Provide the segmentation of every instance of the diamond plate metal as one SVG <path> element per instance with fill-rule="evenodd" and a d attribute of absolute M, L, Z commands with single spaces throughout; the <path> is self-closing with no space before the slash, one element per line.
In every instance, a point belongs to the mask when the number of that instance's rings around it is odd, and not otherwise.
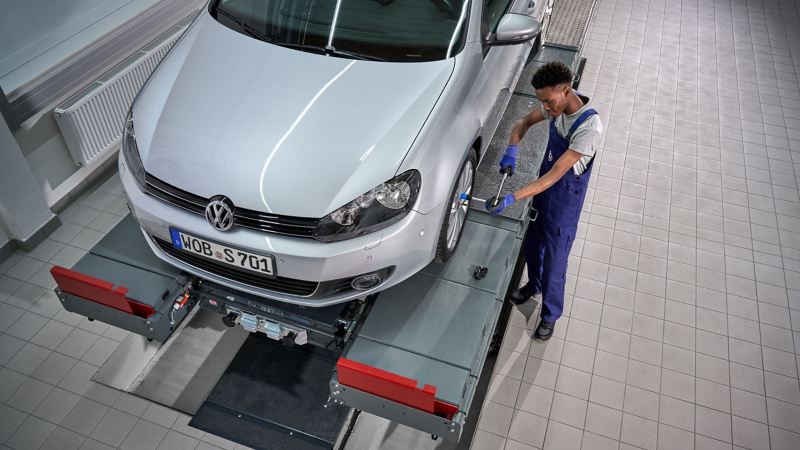
<path fill-rule="evenodd" d="M 584 37 L 595 5 L 595 0 L 556 0 L 554 4 L 545 38 L 545 44 L 567 47 L 576 49 L 580 49 Z"/>

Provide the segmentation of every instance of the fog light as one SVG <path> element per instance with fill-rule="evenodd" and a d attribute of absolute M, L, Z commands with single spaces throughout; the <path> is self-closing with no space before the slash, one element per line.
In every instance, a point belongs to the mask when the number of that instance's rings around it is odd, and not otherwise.
<path fill-rule="evenodd" d="M 382 282 L 381 277 L 377 274 L 366 274 L 368 275 L 363 275 L 356 278 L 351 282 L 351 286 L 356 290 L 364 291 L 372 288 L 376 286 Z"/>

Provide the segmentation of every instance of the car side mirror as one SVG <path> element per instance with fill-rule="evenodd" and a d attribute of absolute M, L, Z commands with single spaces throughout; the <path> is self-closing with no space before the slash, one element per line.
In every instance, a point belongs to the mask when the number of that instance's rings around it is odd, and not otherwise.
<path fill-rule="evenodd" d="M 487 43 L 492 46 L 509 45 L 517 44 L 527 42 L 534 38 L 540 33 L 542 26 L 541 22 L 534 18 L 526 15 L 509 13 L 504 15 L 501 19 L 494 34 L 490 36 Z"/>

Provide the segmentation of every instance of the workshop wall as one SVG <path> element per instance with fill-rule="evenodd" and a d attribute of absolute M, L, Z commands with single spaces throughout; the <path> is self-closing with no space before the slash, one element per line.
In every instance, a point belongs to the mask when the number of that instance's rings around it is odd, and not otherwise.
<path fill-rule="evenodd" d="M 0 14 L 0 83 L 6 93 L 10 93 L 51 69 L 66 58 L 79 51 L 161 0 L 27 0 L 12 2 L 3 2 L 3 14 Z"/>
<path fill-rule="evenodd" d="M 29 0 L 22 2 L 11 2 L 4 6 L 4 12 L 0 17 L 0 84 L 7 95 L 16 95 L 29 88 L 26 84 L 57 69 L 59 64 L 162 0 L 63 0 L 56 2 L 49 0 Z M 54 190 L 80 169 L 71 156 L 51 111 L 61 99 L 54 99 L 53 103 L 23 123 L 21 127 L 14 131 L 14 137 L 49 205 L 53 206 L 63 195 L 53 195 Z"/>
<path fill-rule="evenodd" d="M 0 184 L 0 227 L 5 229 L 9 237 L 15 240 L 16 245 L 24 247 L 28 246 L 33 247 L 42 239 L 48 228 L 58 224 L 58 220 L 48 207 L 43 191 L 39 187 L 33 174 L 19 146 L 4 120 L 0 120 Z"/>
<path fill-rule="evenodd" d="M 103 157 L 83 168 L 76 161 L 56 122 L 53 111 L 68 99 L 145 44 L 202 7 L 206 0 L 63 0 L 52 6 L 52 0 L 31 0 L 8 5 L 8 14 L 0 15 L 0 86 L 11 102 L 24 99 L 29 95 L 37 101 L 27 104 L 20 126 L 13 131 L 13 136 L 50 208 L 57 213 L 95 179 L 116 167 L 115 148 L 111 148 Z M 96 58 L 97 48 L 106 48 L 105 53 L 116 56 L 103 59 L 103 63 L 88 69 L 80 64 L 83 59 Z M 15 24 L 7 23 L 10 17 L 15 17 Z M 126 36 L 130 42 L 120 41 L 120 36 Z M 134 35 L 132 30 L 144 32 Z"/>
<path fill-rule="evenodd" d="M 52 111 L 48 111 L 38 116 L 31 118 L 21 127 L 14 132 L 14 136 L 38 183 L 43 192 L 47 195 L 69 177 L 78 171 L 79 167 L 72 158 L 64 140 L 56 124 Z"/>

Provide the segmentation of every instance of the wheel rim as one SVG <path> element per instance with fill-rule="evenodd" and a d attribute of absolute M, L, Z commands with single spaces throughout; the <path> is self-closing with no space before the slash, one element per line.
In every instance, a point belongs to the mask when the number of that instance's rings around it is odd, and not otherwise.
<path fill-rule="evenodd" d="M 468 196 L 472 194 L 474 169 L 471 160 L 468 160 L 464 166 L 459 177 L 454 195 L 451 201 L 450 207 L 447 236 L 447 250 L 452 251 L 458 242 L 462 230 L 464 225 L 469 206 L 469 200 L 461 200 L 461 194 L 464 193 Z"/>

